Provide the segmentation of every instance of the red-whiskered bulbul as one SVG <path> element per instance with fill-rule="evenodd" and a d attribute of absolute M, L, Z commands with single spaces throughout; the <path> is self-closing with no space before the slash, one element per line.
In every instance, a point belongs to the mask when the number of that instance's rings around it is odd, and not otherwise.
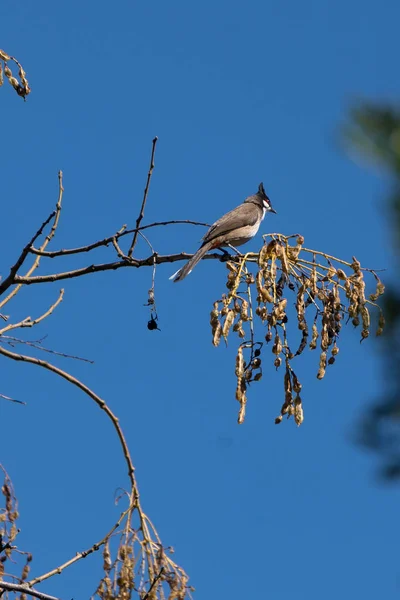
<path fill-rule="evenodd" d="M 246 198 L 242 204 L 224 215 L 212 225 L 203 238 L 203 242 L 199 249 L 187 263 L 173 275 L 169 278 L 175 282 L 180 281 L 186 277 L 209 250 L 231 245 L 234 246 L 239 246 L 246 243 L 256 235 L 261 223 L 267 212 L 277 213 L 272 207 L 270 200 L 265 191 L 262 183 L 260 183 L 257 193 Z"/>

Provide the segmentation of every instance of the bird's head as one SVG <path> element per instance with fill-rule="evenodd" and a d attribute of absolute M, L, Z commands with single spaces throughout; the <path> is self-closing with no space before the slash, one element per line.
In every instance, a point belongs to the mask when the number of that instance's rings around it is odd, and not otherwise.
<path fill-rule="evenodd" d="M 276 213 L 275 209 L 273 208 L 270 200 L 264 189 L 264 188 L 262 181 L 259 185 L 257 195 L 261 200 L 262 202 L 263 208 L 268 212 Z"/>

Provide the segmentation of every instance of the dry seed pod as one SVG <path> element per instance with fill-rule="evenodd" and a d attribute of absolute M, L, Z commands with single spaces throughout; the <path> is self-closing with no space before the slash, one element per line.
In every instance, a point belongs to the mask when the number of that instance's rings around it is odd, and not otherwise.
<path fill-rule="evenodd" d="M 241 311 L 241 306 L 238 300 L 236 299 L 234 303 L 234 309 L 236 313 L 240 313 Z"/>
<path fill-rule="evenodd" d="M 307 344 L 308 340 L 308 328 L 306 322 L 302 323 L 303 327 L 302 336 L 299 347 L 295 354 L 296 356 L 301 354 L 304 350 Z"/>
<path fill-rule="evenodd" d="M 319 336 L 318 329 L 316 323 L 314 322 L 312 326 L 312 339 L 309 345 L 310 349 L 316 349 L 317 345 L 317 340 Z"/>
<path fill-rule="evenodd" d="M 319 368 L 317 376 L 318 379 L 322 379 L 324 377 L 325 373 L 326 366 L 327 362 L 327 356 L 325 351 L 321 352 L 319 364 Z"/>
<path fill-rule="evenodd" d="M 214 330 L 213 331 L 213 342 L 212 342 L 214 346 L 218 346 L 220 342 L 222 331 L 222 326 L 219 320 Z"/>
<path fill-rule="evenodd" d="M 272 352 L 277 355 L 281 354 L 283 348 L 281 340 L 279 334 L 276 334 L 273 347 L 272 348 Z"/>
<path fill-rule="evenodd" d="M 271 277 L 272 281 L 275 281 L 276 278 L 277 268 L 276 262 L 275 255 L 271 257 L 271 263 L 269 272 Z"/>
<path fill-rule="evenodd" d="M 298 394 L 294 400 L 294 419 L 298 427 L 299 426 L 300 426 L 304 420 L 304 416 L 303 411 L 301 398 Z"/>
<path fill-rule="evenodd" d="M 241 319 L 239 319 L 233 326 L 233 331 L 236 332 L 240 331 L 240 328 L 241 330 L 243 324 Z"/>
<path fill-rule="evenodd" d="M 258 261 L 258 265 L 261 270 L 264 267 L 268 260 L 269 256 L 269 245 L 264 244 L 260 250 L 259 252 Z"/>
<path fill-rule="evenodd" d="M 237 352 L 236 361 L 236 366 L 235 373 L 238 378 L 242 377 L 244 373 L 244 367 L 245 363 L 243 353 L 243 349 L 240 345 Z"/>
<path fill-rule="evenodd" d="M 30 566 L 27 564 L 25 564 L 22 571 L 21 577 L 21 581 L 25 581 L 27 578 L 29 574 L 30 570 Z"/>
<path fill-rule="evenodd" d="M 281 423 L 283 418 L 282 415 L 279 415 L 279 416 L 275 418 L 275 424 L 279 424 Z"/>
<path fill-rule="evenodd" d="M 347 275 L 345 273 L 342 269 L 338 269 L 336 270 L 336 274 L 339 280 L 340 279 L 345 280 L 347 279 Z"/>
<path fill-rule="evenodd" d="M 361 338 L 360 342 L 367 338 L 369 335 L 369 330 L 367 329 L 363 329 L 361 333 Z"/>
<path fill-rule="evenodd" d="M 236 393 L 236 400 L 240 402 L 246 401 L 246 394 L 245 396 L 246 388 L 246 383 L 244 379 L 244 377 L 239 377 L 237 382 Z"/>
<path fill-rule="evenodd" d="M 249 321 L 248 308 L 249 305 L 247 301 L 243 299 L 242 302 L 241 310 L 240 315 L 242 320 L 245 321 Z"/>
<path fill-rule="evenodd" d="M 258 381 L 261 380 L 262 376 L 262 372 L 258 372 L 254 377 L 254 381 Z"/>
<path fill-rule="evenodd" d="M 282 362 L 282 360 L 278 355 L 274 361 L 274 365 L 277 369 L 281 366 Z"/>
<path fill-rule="evenodd" d="M 268 311 L 266 307 L 265 306 L 263 307 L 257 307 L 256 309 L 256 313 L 260 318 L 263 322 L 264 321 L 266 320 L 268 315 Z"/>
<path fill-rule="evenodd" d="M 375 302 L 379 297 L 379 296 L 383 294 L 385 290 L 385 286 L 384 285 L 376 275 L 375 276 L 375 277 L 377 281 L 377 285 L 375 293 L 371 294 L 370 294 L 369 298 L 370 300 Z"/>
<path fill-rule="evenodd" d="M 226 340 L 230 330 L 234 322 L 235 318 L 235 314 L 234 310 L 230 309 L 229 308 L 227 315 L 226 315 L 222 330 L 222 334 L 225 339 Z"/>
<path fill-rule="evenodd" d="M 252 366 L 255 370 L 256 369 L 260 368 L 261 364 L 261 359 L 258 357 L 257 357 L 253 359 Z"/>
<path fill-rule="evenodd" d="M 361 265 L 359 261 L 353 256 L 353 261 L 351 265 L 350 264 L 351 268 L 356 272 L 354 273 L 358 273 L 359 270 L 360 272 L 361 266 Z"/>
<path fill-rule="evenodd" d="M 382 335 L 385 324 L 385 319 L 382 313 L 381 312 L 378 323 L 378 328 L 376 334 L 378 336 Z"/>
<path fill-rule="evenodd" d="M 285 248 L 281 245 L 277 246 L 277 256 L 280 260 L 281 264 L 282 273 L 285 273 L 287 275 L 289 275 L 288 259 Z"/>
<path fill-rule="evenodd" d="M 245 419 L 245 414 L 247 399 L 245 394 L 241 403 L 241 407 L 239 411 L 238 418 L 238 423 L 239 425 L 243 424 L 243 423 Z"/>
<path fill-rule="evenodd" d="M 281 320 L 285 318 L 286 316 L 286 312 L 285 312 L 287 304 L 287 299 L 285 298 L 281 300 L 280 300 L 278 304 L 275 306 L 273 310 L 277 320 Z"/>
<path fill-rule="evenodd" d="M 333 356 L 335 356 L 339 353 L 339 349 L 335 343 L 334 347 L 333 347 L 331 352 Z"/>
<path fill-rule="evenodd" d="M 111 555 L 109 549 L 108 543 L 104 546 L 103 553 L 103 570 L 107 573 L 111 570 L 112 566 Z"/>
<path fill-rule="evenodd" d="M 287 255 L 288 253 L 288 259 L 295 262 L 297 259 L 301 251 L 303 243 L 304 243 L 304 237 L 300 235 L 299 235 L 296 240 L 296 246 L 294 247 L 289 247 L 288 250 Z"/>
<path fill-rule="evenodd" d="M 273 297 L 270 293 L 267 288 L 263 287 L 260 291 L 260 294 L 264 303 L 265 302 L 273 303 Z"/>
<path fill-rule="evenodd" d="M 296 375 L 293 370 L 291 370 L 291 374 L 293 381 L 293 391 L 297 394 L 299 394 L 302 388 L 302 384 L 299 381 Z"/>
<path fill-rule="evenodd" d="M 362 306 L 360 310 L 363 326 L 364 329 L 368 329 L 370 326 L 370 317 L 369 312 L 366 306 Z"/>
<path fill-rule="evenodd" d="M 306 288 L 305 288 L 304 284 L 299 287 L 299 289 L 296 298 L 296 308 L 299 325 L 298 326 L 300 330 L 301 328 L 300 324 L 301 325 L 305 320 L 305 312 L 304 293 Z"/>
<path fill-rule="evenodd" d="M 218 320 L 219 314 L 219 304 L 218 302 L 214 302 L 213 307 L 213 309 L 210 314 L 211 323 L 216 320 Z"/>
<path fill-rule="evenodd" d="M 256 285 L 258 293 L 260 293 L 260 291 L 263 286 L 263 281 L 262 283 L 263 277 L 262 272 L 260 269 L 257 273 L 256 278 Z"/>
<path fill-rule="evenodd" d="M 292 403 L 292 386 L 289 367 L 287 367 L 285 372 L 284 379 L 284 380 L 285 401 L 282 407 L 282 414 L 286 413 L 287 406 Z"/>
<path fill-rule="evenodd" d="M 229 272 L 227 279 L 226 287 L 230 290 L 231 290 L 236 286 L 236 282 L 237 276 L 235 273 L 231 272 Z"/>

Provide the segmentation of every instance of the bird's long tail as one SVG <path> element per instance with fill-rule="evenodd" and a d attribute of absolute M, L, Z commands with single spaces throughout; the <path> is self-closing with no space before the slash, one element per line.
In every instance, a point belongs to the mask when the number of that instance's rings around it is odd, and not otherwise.
<path fill-rule="evenodd" d="M 187 263 L 169 278 L 175 282 L 181 281 L 188 275 L 207 252 L 211 249 L 212 245 L 209 241 L 203 245 L 199 249 Z"/>

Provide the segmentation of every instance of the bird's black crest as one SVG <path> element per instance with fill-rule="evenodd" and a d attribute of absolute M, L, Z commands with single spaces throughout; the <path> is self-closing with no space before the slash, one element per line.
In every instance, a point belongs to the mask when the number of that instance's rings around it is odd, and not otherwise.
<path fill-rule="evenodd" d="M 262 181 L 259 185 L 258 189 L 258 193 L 262 194 L 262 195 L 266 196 L 266 193 L 264 189 L 263 183 Z"/>

